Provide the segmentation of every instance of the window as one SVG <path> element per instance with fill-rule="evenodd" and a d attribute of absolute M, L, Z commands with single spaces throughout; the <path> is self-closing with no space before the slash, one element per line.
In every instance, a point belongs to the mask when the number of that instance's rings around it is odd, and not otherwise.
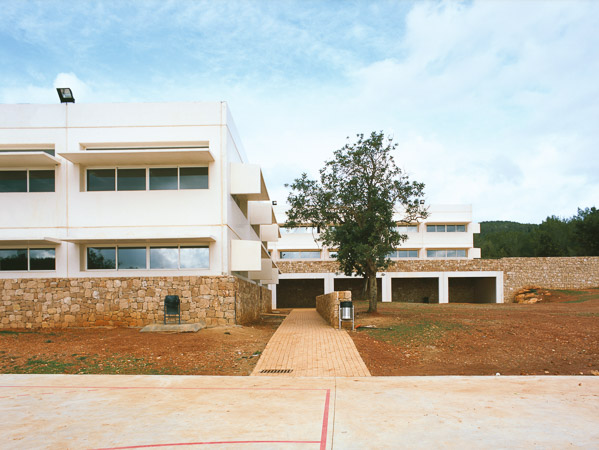
<path fill-rule="evenodd" d="M 87 247 L 87 270 L 144 270 L 148 268 L 148 261 L 150 269 L 209 269 L 209 246 L 175 246 L 153 247 Z"/>
<path fill-rule="evenodd" d="M 150 190 L 177 190 L 178 188 L 177 168 L 152 168 L 149 170 L 150 176 Z"/>
<path fill-rule="evenodd" d="M 146 254 L 146 247 L 118 247 L 118 269 L 147 269 Z"/>
<path fill-rule="evenodd" d="M 466 230 L 466 226 L 464 225 L 427 225 L 427 232 L 465 232 Z"/>
<path fill-rule="evenodd" d="M 418 231 L 418 226 L 416 225 L 402 225 L 395 227 L 395 229 L 398 233 L 404 234 L 409 233 L 417 233 Z"/>
<path fill-rule="evenodd" d="M 87 269 L 91 270 L 100 269 L 116 269 L 116 248 L 107 248 L 87 247 Z"/>
<path fill-rule="evenodd" d="M 387 257 L 392 258 L 417 258 L 418 256 L 418 250 L 395 250 L 397 251 L 390 252 L 387 256 Z"/>
<path fill-rule="evenodd" d="M 26 249 L 0 249 L 0 271 L 51 271 L 55 270 L 55 248 L 37 249 Z"/>
<path fill-rule="evenodd" d="M 281 227 L 280 229 L 281 235 L 294 234 L 314 234 L 318 233 L 318 231 L 317 227 Z"/>
<path fill-rule="evenodd" d="M 447 258 L 451 257 L 452 258 L 459 257 L 463 258 L 466 257 L 466 249 L 442 249 L 438 250 L 427 250 L 427 258 Z"/>
<path fill-rule="evenodd" d="M 0 171 L 0 192 L 55 192 L 55 170 L 18 170 L 16 171 Z"/>
<path fill-rule="evenodd" d="M 280 259 L 321 259 L 321 251 L 280 251 Z"/>
<path fill-rule="evenodd" d="M 169 190 L 208 189 L 208 167 L 176 167 L 172 168 L 127 168 L 87 169 L 87 191 L 133 191 L 158 190 Z M 149 187 L 147 182 L 149 177 Z"/>
<path fill-rule="evenodd" d="M 179 169 L 180 173 L 180 189 L 208 189 L 208 167 L 182 167 Z"/>
<path fill-rule="evenodd" d="M 146 190 L 146 169 L 117 169 L 117 191 L 142 191 Z"/>
<path fill-rule="evenodd" d="M 115 191 L 115 169 L 87 169 L 87 191 Z"/>

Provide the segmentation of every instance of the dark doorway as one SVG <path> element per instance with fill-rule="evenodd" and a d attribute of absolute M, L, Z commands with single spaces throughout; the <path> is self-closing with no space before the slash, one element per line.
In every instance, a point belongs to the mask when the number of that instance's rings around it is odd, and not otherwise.
<path fill-rule="evenodd" d="M 324 279 L 280 279 L 276 289 L 277 304 L 277 308 L 316 308 L 316 296 L 324 294 Z"/>
<path fill-rule="evenodd" d="M 439 301 L 438 293 L 439 287 L 439 278 L 392 278 L 392 301 L 397 302 L 424 303 L 438 303 Z"/>
<path fill-rule="evenodd" d="M 449 277 L 449 303 L 496 303 L 496 277 Z"/>

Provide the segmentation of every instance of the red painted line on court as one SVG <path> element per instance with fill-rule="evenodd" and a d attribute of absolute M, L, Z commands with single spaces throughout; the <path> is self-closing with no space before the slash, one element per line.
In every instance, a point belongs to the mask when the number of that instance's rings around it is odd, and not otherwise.
<path fill-rule="evenodd" d="M 161 390 L 244 390 L 267 391 L 329 391 L 325 388 L 252 388 L 218 387 L 182 387 L 138 386 L 60 386 L 38 385 L 0 385 L 0 388 L 33 388 L 56 389 L 90 389 L 99 390 L 103 389 L 112 390 L 129 390 L 138 389 Z"/>
<path fill-rule="evenodd" d="M 329 408 L 330 398 L 330 391 L 331 390 L 327 389 L 325 401 L 324 413 L 323 416 L 323 422 L 321 435 L 320 448 L 322 450 L 326 450 L 327 431 L 328 427 Z"/>
<path fill-rule="evenodd" d="M 304 444 L 319 444 L 320 441 L 282 440 L 247 440 L 245 441 L 216 441 L 194 442 L 176 443 L 154 444 L 130 446 L 118 447 L 110 447 L 94 449 L 92 450 L 123 450 L 128 449 L 151 448 L 174 446 L 208 445 L 237 444 L 259 444 L 282 443 L 287 443 L 291 444 L 295 443 Z"/>

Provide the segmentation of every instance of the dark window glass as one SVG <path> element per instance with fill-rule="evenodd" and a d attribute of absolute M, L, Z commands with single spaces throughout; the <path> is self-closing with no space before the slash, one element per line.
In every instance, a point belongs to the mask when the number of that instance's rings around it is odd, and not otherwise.
<path fill-rule="evenodd" d="M 459 232 L 465 232 L 466 230 L 466 229 L 465 225 L 457 225 L 456 227 L 456 231 Z"/>
<path fill-rule="evenodd" d="M 150 248 L 150 269 L 178 269 L 178 247 L 164 247 L 162 248 Z"/>
<path fill-rule="evenodd" d="M 29 192 L 55 192 L 55 170 L 30 170 L 29 173 Z"/>
<path fill-rule="evenodd" d="M 137 248 L 119 247 L 118 250 L 118 269 L 146 269 L 146 248 L 144 247 Z"/>
<path fill-rule="evenodd" d="M 27 192 L 27 171 L 0 171 L 0 192 Z"/>
<path fill-rule="evenodd" d="M 10 249 L 8 250 L 0 250 L 0 271 L 27 271 L 27 249 Z"/>
<path fill-rule="evenodd" d="M 436 226 L 434 225 L 427 225 L 427 232 L 436 232 Z"/>
<path fill-rule="evenodd" d="M 115 191 L 115 169 L 87 169 L 87 191 Z"/>
<path fill-rule="evenodd" d="M 456 250 L 456 257 L 466 257 L 466 250 L 462 249 L 463 250 Z"/>
<path fill-rule="evenodd" d="M 177 190 L 178 188 L 177 178 L 178 178 L 178 168 L 153 168 L 149 169 L 150 173 L 150 190 Z"/>
<path fill-rule="evenodd" d="M 180 168 L 180 189 L 208 189 L 208 167 L 189 167 L 187 168 Z"/>
<path fill-rule="evenodd" d="M 122 191 L 131 191 L 146 190 L 146 169 L 117 169 L 117 181 L 118 185 L 117 190 Z"/>
<path fill-rule="evenodd" d="M 447 232 L 455 232 L 456 230 L 456 226 L 454 225 L 447 225 L 447 229 L 446 227 Z"/>
<path fill-rule="evenodd" d="M 300 252 L 285 251 L 281 251 L 280 254 L 280 258 L 283 259 L 296 259 L 300 258 Z"/>
<path fill-rule="evenodd" d="M 87 247 L 87 269 L 116 269 L 116 248 L 101 248 Z"/>
<path fill-rule="evenodd" d="M 209 268 L 209 247 L 180 247 L 180 268 Z"/>
<path fill-rule="evenodd" d="M 55 249 L 51 248 L 49 249 L 30 249 L 29 253 L 30 261 L 30 270 L 55 270 Z"/>
<path fill-rule="evenodd" d="M 445 226 L 446 225 L 438 225 L 436 226 L 437 232 L 444 232 L 446 231 Z"/>

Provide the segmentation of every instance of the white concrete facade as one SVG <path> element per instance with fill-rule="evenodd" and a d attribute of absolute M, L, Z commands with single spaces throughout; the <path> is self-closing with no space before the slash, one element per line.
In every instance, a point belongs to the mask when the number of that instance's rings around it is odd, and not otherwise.
<path fill-rule="evenodd" d="M 10 105 L 0 105 L 0 252 L 0 256 L 11 254 L 2 250 L 27 250 L 27 270 L 7 270 L 8 264 L 0 268 L 0 278 L 34 278 L 172 276 L 206 276 L 234 274 L 269 283 L 274 281 L 278 272 L 267 251 L 267 240 L 279 237 L 276 220 L 251 221 L 249 211 L 256 209 L 267 210 L 273 219 L 272 206 L 259 166 L 248 162 L 228 106 L 225 102 L 200 102 L 194 103 Z M 114 264 L 114 268 L 90 269 L 88 249 L 115 249 L 115 258 L 126 257 L 127 249 L 136 249 L 139 262 L 127 268 Z M 33 270 L 32 250 L 47 249 L 54 251 L 56 267 L 52 270 Z M 32 192 L 36 176 L 44 176 L 54 171 L 54 188 L 47 192 Z M 138 183 L 134 190 L 126 186 L 128 179 Z M 99 186 L 107 180 L 115 186 L 111 189 Z M 102 263 L 112 268 L 109 255 Z M 252 277 L 252 271 L 259 271 L 259 278 Z M 153 266 L 153 256 L 162 261 Z M 145 267 L 143 261 L 143 247 L 146 255 Z"/>
<path fill-rule="evenodd" d="M 425 219 L 403 227 L 401 232 L 407 236 L 407 240 L 397 248 L 398 252 L 391 259 L 468 259 L 481 258 L 480 248 L 475 248 L 473 242 L 473 235 L 480 232 L 480 225 L 472 220 L 472 205 L 439 205 L 433 204 L 428 207 L 429 216 Z M 318 231 L 308 227 L 289 230 L 283 227 L 286 219 L 284 212 L 277 210 L 279 225 L 281 229 L 282 237 L 277 242 L 269 243 L 269 247 L 272 251 L 275 260 L 283 259 L 308 260 L 330 260 L 334 259 L 331 255 L 334 249 L 330 250 L 317 241 Z M 320 255 L 313 253 L 320 251 Z"/>

